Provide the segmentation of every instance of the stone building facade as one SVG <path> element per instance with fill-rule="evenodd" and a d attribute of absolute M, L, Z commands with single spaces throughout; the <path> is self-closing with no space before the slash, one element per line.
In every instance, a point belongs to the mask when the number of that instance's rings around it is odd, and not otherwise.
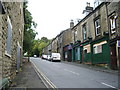
<path fill-rule="evenodd" d="M 52 43 L 48 44 L 47 49 L 48 47 L 48 52 L 47 50 L 48 54 L 49 55 L 50 55 L 52 51 L 52 44 L 50 44 Z"/>
<path fill-rule="evenodd" d="M 64 48 L 65 46 L 70 44 L 71 41 L 72 43 L 72 39 L 71 35 L 72 37 L 71 33 L 72 35 L 70 27 L 69 29 L 68 29 L 67 29 L 63 31 L 57 36 L 58 38 L 58 45 L 57 50 L 59 54 L 60 52 L 61 58 L 61 60 L 65 60 L 65 54 L 64 56 L 65 52 L 66 52 L 68 51 L 64 51 Z"/>
<path fill-rule="evenodd" d="M 62 46 L 63 49 L 63 60 L 70 61 L 72 60 L 72 57 L 70 57 L 72 53 L 71 49 L 69 49 L 70 43 L 72 43 L 72 33 L 71 28 L 74 26 L 72 25 L 73 26 L 68 29 L 64 31 L 63 36 L 63 41 L 62 39 L 63 43 L 62 41 L 63 45 L 62 43 L 63 47 Z"/>
<path fill-rule="evenodd" d="M 72 42 L 72 38 L 71 34 L 72 34 L 70 27 L 69 29 L 65 30 L 63 34 L 63 41 L 62 39 L 63 43 L 62 41 L 63 45 L 64 46 L 70 44 Z"/>
<path fill-rule="evenodd" d="M 61 57 L 61 60 L 63 60 L 63 37 L 64 31 L 63 31 L 58 35 L 57 48 L 57 52 L 60 53 Z"/>
<path fill-rule="evenodd" d="M 108 17 L 108 23 L 109 21 L 108 26 L 109 33 L 110 45 L 110 57 L 111 55 L 110 59 L 111 61 L 110 62 L 110 66 L 111 64 L 112 69 L 117 69 L 119 67 L 119 63 L 120 59 L 119 61 L 120 52 L 120 48 L 117 47 L 117 41 L 120 40 L 120 0 L 117 4 L 116 2 L 108 3 L 106 4 Z"/>
<path fill-rule="evenodd" d="M 2 7 L 4 7 L 5 14 L 4 12 L 4 14 L 0 14 L 0 67 L 2 67 L 2 73 L 1 71 L 2 78 L 7 78 L 10 82 L 15 76 L 17 71 L 18 73 L 19 71 L 21 66 L 22 60 L 21 62 L 22 58 L 23 40 L 24 24 L 23 9 L 23 3 L 21 2 L 1 2 Z"/>
<path fill-rule="evenodd" d="M 58 37 L 57 36 L 52 40 L 51 45 L 52 43 L 52 51 L 53 53 L 57 53 L 57 45 Z"/>
<path fill-rule="evenodd" d="M 42 52 L 42 54 L 43 54 L 47 55 L 48 53 L 48 47 L 45 47 Z"/>
<path fill-rule="evenodd" d="M 106 7 L 104 3 L 100 5 L 96 8 L 84 18 L 74 27 L 73 26 L 72 33 L 73 41 L 72 41 L 74 44 L 74 55 L 73 59 L 76 60 L 81 61 L 79 62 L 83 62 L 85 61 L 85 57 L 88 61 L 91 61 L 89 56 L 91 55 L 91 49 L 92 49 L 90 44 L 91 42 L 91 38 L 92 40 L 93 41 L 98 40 L 102 38 L 103 36 L 104 38 L 104 32 L 108 32 L 107 17 L 106 11 Z M 95 26 L 97 22 L 98 25 L 99 23 L 99 26 Z M 80 45 L 81 43 L 81 47 Z M 102 14 L 103 13 L 105 14 Z"/>
<path fill-rule="evenodd" d="M 64 60 L 64 56 L 65 52 L 63 49 L 66 45 L 69 45 L 72 41 L 72 37 L 71 33 L 72 35 L 71 29 L 74 25 L 74 24 L 72 21 L 70 24 L 70 28 L 65 30 L 64 30 L 54 38 L 51 42 L 52 43 L 48 43 L 50 44 L 46 46 L 43 50 L 43 53 L 46 49 L 47 47 L 48 49 L 46 53 L 46 54 L 50 55 L 52 53 L 60 53 L 61 57 L 61 60 Z"/>
<path fill-rule="evenodd" d="M 119 3 L 113 2 L 104 2 L 99 5 L 90 13 L 80 21 L 77 25 L 72 28 L 72 42 L 74 43 L 73 47 L 72 56 L 72 60 L 75 61 L 79 61 L 83 63 L 101 64 L 107 64 L 112 68 L 114 69 L 118 67 L 117 64 L 118 58 L 117 60 L 118 54 L 118 49 L 116 46 L 117 41 L 120 37 L 118 19 L 118 12 Z M 110 29 L 112 25 L 113 30 L 111 31 Z M 112 54 L 113 52 L 113 56 Z"/>

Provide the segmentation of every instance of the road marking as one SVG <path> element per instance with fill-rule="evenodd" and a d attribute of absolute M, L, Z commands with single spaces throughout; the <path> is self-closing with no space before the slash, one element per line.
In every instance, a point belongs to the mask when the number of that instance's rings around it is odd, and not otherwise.
<path fill-rule="evenodd" d="M 102 84 L 112 88 L 117 88 L 113 86 L 102 82 L 100 83 Z"/>
<path fill-rule="evenodd" d="M 48 89 L 49 88 L 48 85 L 46 85 L 46 83 L 44 81 L 45 80 L 53 89 L 57 90 L 57 87 L 36 67 L 36 65 L 31 61 L 34 66 L 36 70 L 35 70 L 40 78 L 41 77 L 42 80 Z M 44 80 L 42 78 L 44 78 Z M 42 75 L 40 76 L 40 75 Z M 42 76 L 42 77 L 41 77 Z"/>
<path fill-rule="evenodd" d="M 67 69 L 63 69 L 66 71 L 70 72 L 79 76 L 80 74 Z"/>

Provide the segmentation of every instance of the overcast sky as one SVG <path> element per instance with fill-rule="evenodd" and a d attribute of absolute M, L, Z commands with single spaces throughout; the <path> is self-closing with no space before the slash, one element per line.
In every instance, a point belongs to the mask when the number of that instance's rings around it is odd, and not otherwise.
<path fill-rule="evenodd" d="M 86 4 L 86 2 L 90 2 L 91 4 L 89 5 L 93 6 L 93 4 L 94 0 L 28 0 L 28 10 L 31 12 L 33 19 L 38 25 L 36 29 L 37 33 L 38 31 L 38 36 L 37 34 L 36 39 L 43 37 L 43 36 L 49 38 L 47 39 L 51 39 L 53 38 L 62 31 L 70 27 L 70 21 L 72 18 L 75 22 L 76 24 L 77 20 L 77 19 L 81 19 L 85 16 L 82 13 L 85 8 Z"/>

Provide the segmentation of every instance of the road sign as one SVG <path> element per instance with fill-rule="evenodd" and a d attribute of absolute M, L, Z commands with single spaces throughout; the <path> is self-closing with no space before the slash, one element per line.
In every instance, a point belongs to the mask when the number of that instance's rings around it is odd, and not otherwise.
<path fill-rule="evenodd" d="M 117 47 L 120 47 L 120 40 L 118 40 L 117 43 Z"/>

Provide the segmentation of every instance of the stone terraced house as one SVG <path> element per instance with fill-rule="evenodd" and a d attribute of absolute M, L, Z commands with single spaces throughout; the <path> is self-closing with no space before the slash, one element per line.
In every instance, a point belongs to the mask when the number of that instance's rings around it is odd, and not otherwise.
<path fill-rule="evenodd" d="M 5 78 L 9 81 L 11 82 L 14 78 L 17 72 L 19 72 L 21 65 L 23 46 L 23 37 L 24 27 L 23 6 L 23 2 L 0 2 L 0 80 Z"/>
<path fill-rule="evenodd" d="M 84 11 L 83 9 L 83 13 L 84 13 L 87 15 L 82 19 L 74 26 L 73 20 L 72 22 L 71 20 L 70 28 L 63 31 L 63 32 L 56 36 L 57 40 L 58 40 L 57 45 L 57 50 L 55 49 L 57 51 L 61 53 L 62 58 L 60 59 L 68 61 L 73 61 L 88 64 L 99 64 L 103 65 L 112 69 L 118 69 L 119 65 L 120 52 L 120 48 L 117 47 L 117 41 L 120 40 L 120 2 L 101 2 L 100 0 L 96 0 L 94 4 L 95 4 L 95 6 L 94 8 L 90 6 L 90 3 L 88 3 Z M 52 47 L 56 48 L 56 45 L 52 45 Z M 52 42 L 56 42 L 55 38 Z"/>
<path fill-rule="evenodd" d="M 101 2 L 93 11 L 88 14 L 76 25 L 72 28 L 72 34 L 73 40 L 72 42 L 74 43 L 72 51 L 72 61 L 78 61 L 82 63 L 95 64 L 103 64 L 108 66 L 112 69 L 117 69 L 119 65 L 118 54 L 117 40 L 120 40 L 120 32 L 118 20 L 119 20 L 119 2 Z"/>

